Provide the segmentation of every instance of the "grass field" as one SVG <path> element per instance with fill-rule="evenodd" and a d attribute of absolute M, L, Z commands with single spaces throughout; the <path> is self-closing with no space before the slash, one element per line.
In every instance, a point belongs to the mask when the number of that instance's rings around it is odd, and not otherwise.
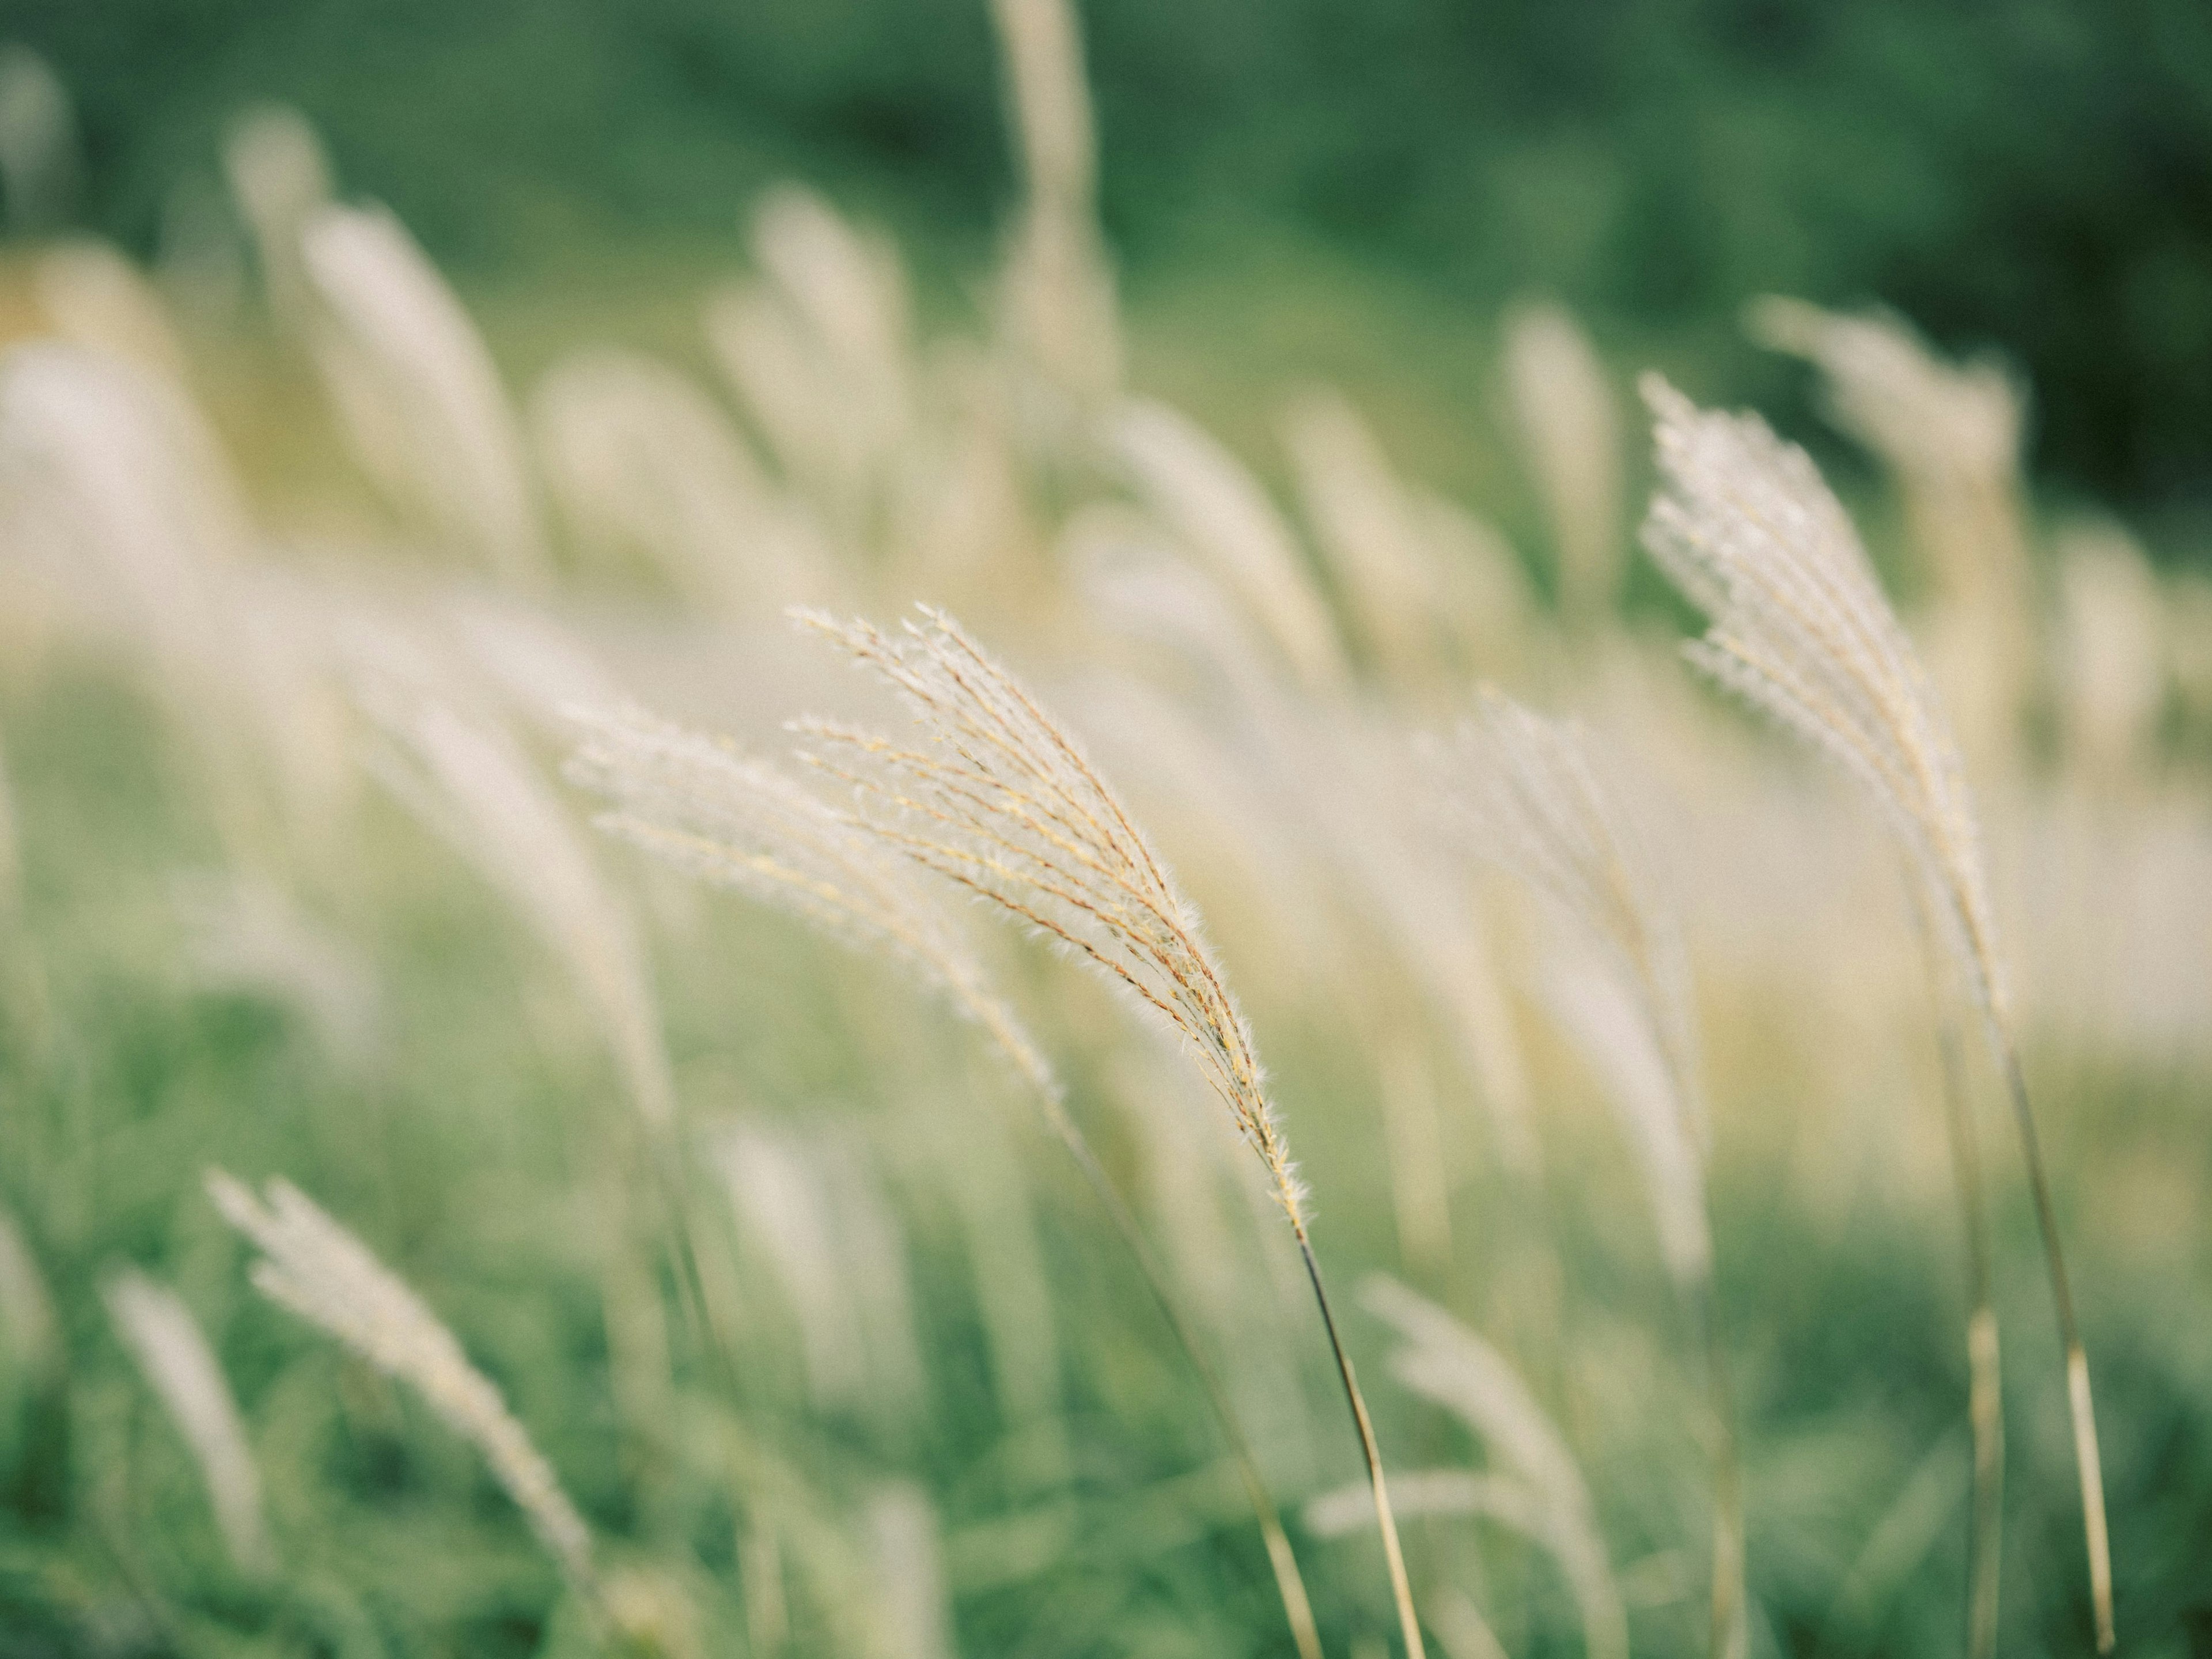
<path fill-rule="evenodd" d="M 265 131 L 250 307 L 211 322 L 112 257 L 19 247 L 0 286 L 0 1655 L 1292 1655 L 1381 1658 L 1419 1640 L 1449 1659 L 1569 1653 L 1856 1656 L 2095 1651 L 2100 1613 L 2063 1353 L 2002 1060 L 2016 1044 L 2089 1368 L 2119 1648 L 2179 1659 L 2212 1643 L 2212 593 L 2019 476 L 2019 388 L 1933 356 L 1895 319 L 1761 313 L 1905 623 L 1826 518 L 1826 487 L 1656 399 L 1665 467 L 1630 382 L 1653 366 L 1695 387 L 1710 340 L 1588 343 L 1557 311 L 1489 317 L 1261 237 L 1186 278 L 1117 295 L 1091 218 L 1080 82 L 1048 0 L 1006 0 L 1030 191 L 996 259 L 895 249 L 803 194 L 766 203 L 744 259 L 665 247 L 457 300 L 393 224 L 277 188 L 302 137 Z M 782 614 L 796 602 L 894 627 L 915 601 L 947 605 L 1012 680 L 928 624 L 892 659 L 906 706 Z M 1677 647 L 1707 619 L 1755 702 L 1793 685 L 1835 769 L 1704 682 Z M 1407 1573 L 1400 1608 L 1318 1291 L 1380 1445 Z M 1712 586 L 1634 550 L 1653 491 L 1692 518 Z M 1968 1323 L 1981 1260 L 2002 1352 L 2001 1412 L 1973 1418 Z M 399 1284 L 268 1182 L 291 1182 Z M 624 707 L 729 738 L 690 747 Z M 895 735 L 788 730 L 813 714 Z"/>

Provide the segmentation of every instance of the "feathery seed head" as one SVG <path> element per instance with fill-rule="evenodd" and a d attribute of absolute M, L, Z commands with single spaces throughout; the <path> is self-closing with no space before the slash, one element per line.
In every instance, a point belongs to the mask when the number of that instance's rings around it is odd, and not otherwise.
<path fill-rule="evenodd" d="M 1849 520 L 1802 451 L 1778 439 L 1758 416 L 1703 411 L 1655 375 L 1643 387 L 1655 416 L 1662 484 L 1643 531 L 1646 546 L 1663 571 L 1710 619 L 1707 634 L 1686 649 L 1698 667 L 1843 765 L 1882 811 L 1927 887 L 1984 1011 L 2002 1025 L 2008 1009 L 1975 819 L 1954 739 L 1916 653 L 1883 594 Z"/>
<path fill-rule="evenodd" d="M 331 1334 L 376 1369 L 415 1388 L 453 1431 L 475 1444 L 538 1537 L 579 1590 L 589 1596 L 594 1587 L 589 1531 L 547 1463 L 491 1382 L 470 1363 L 454 1336 L 404 1283 L 380 1261 L 364 1244 L 288 1182 L 272 1179 L 262 1195 L 220 1170 L 206 1176 L 209 1194 L 226 1218 L 265 1254 L 252 1267 L 252 1282 L 262 1293 Z"/>
<path fill-rule="evenodd" d="M 894 637 L 862 621 L 843 623 L 817 612 L 793 612 L 798 620 L 821 631 L 897 691 L 922 733 L 919 748 L 903 748 L 885 736 L 820 720 L 799 726 L 820 747 L 802 758 L 854 790 L 848 823 L 1063 944 L 1165 1020 L 1186 1041 L 1199 1068 L 1270 1172 L 1279 1200 L 1294 1221 L 1301 1217 L 1301 1192 L 1272 1109 L 1249 1033 L 1202 938 L 1199 921 L 1126 811 L 1071 737 L 945 613 L 925 607 Z"/>
<path fill-rule="evenodd" d="M 1643 839 L 1591 763 L 1589 735 L 1577 721 L 1548 719 L 1490 687 L 1484 687 L 1478 717 L 1462 725 L 1455 740 L 1457 775 L 1448 788 L 1448 808 L 1474 836 L 1480 849 L 1533 886 L 1606 962 L 1644 1011 L 1680 1099 L 1685 1129 L 1701 1136 L 1701 1101 L 1691 972 L 1675 918 L 1663 904 Z"/>
<path fill-rule="evenodd" d="M 374 759 L 380 778 L 401 801 L 472 862 L 558 957 L 599 1024 L 637 1111 L 650 1127 L 664 1130 L 674 1118 L 674 1095 L 647 963 L 630 913 L 593 864 L 566 810 L 505 730 L 489 721 L 463 714 L 434 697 L 407 695 L 374 684 L 363 686 L 363 707 L 392 741 Z"/>
<path fill-rule="evenodd" d="M 571 713 L 586 736 L 567 768 L 568 777 L 616 804 L 596 820 L 599 827 L 708 882 L 732 888 L 801 918 L 853 949 L 887 951 L 991 1032 L 1025 1077 L 1052 1096 L 1060 1087 L 1048 1064 L 990 986 L 984 968 L 953 921 L 891 849 L 766 760 L 746 755 L 730 742 L 686 730 L 634 708 Z"/>
<path fill-rule="evenodd" d="M 262 1510 L 259 1477 L 235 1400 L 216 1358 L 189 1310 L 175 1293 L 130 1269 L 115 1275 L 101 1289 L 111 1316 L 145 1377 L 161 1396 L 199 1463 L 233 1564 L 247 1574 L 264 1574 L 275 1565 Z"/>

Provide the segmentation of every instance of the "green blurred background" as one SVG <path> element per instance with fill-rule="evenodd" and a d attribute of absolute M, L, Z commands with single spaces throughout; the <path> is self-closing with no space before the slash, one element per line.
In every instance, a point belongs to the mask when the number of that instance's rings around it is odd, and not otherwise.
<path fill-rule="evenodd" d="M 1866 0 L 1844 6 L 1800 0 L 1096 0 L 1083 9 L 1101 131 L 1104 212 L 1139 319 L 1152 308 L 1222 333 L 1228 358 L 1273 349 L 1229 307 L 1182 296 L 1234 291 L 1259 271 L 1304 286 L 1333 332 L 1389 352 L 1447 309 L 1477 318 L 1531 290 L 1565 299 L 1618 354 L 1694 357 L 1713 392 L 1788 404 L 1791 377 L 1739 340 L 1736 310 L 1759 292 L 1895 306 L 1951 349 L 2001 349 L 2033 383 L 2037 473 L 2155 520 L 2168 556 L 2212 546 L 2212 10 L 2199 0 Z M 0 31 L 49 57 L 78 99 L 89 155 L 85 216 L 144 251 L 181 176 L 213 179 L 223 121 L 255 99 L 296 103 L 326 135 L 346 190 L 388 202 L 465 284 L 602 281 L 610 246 L 632 262 L 734 248 L 743 205 L 772 179 L 801 176 L 895 229 L 930 276 L 970 269 L 1014 191 L 988 9 L 979 0 L 9 0 Z"/>

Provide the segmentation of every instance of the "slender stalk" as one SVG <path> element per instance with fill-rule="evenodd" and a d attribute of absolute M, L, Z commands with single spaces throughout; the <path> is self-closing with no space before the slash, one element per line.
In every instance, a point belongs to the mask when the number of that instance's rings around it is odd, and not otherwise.
<path fill-rule="evenodd" d="M 1358 1435 L 1372 1490 L 1393 1593 L 1409 1659 L 1425 1659 L 1425 1653 L 1376 1438 L 1350 1357 L 1342 1345 L 1321 1272 L 1302 1218 L 1292 1212 L 1291 1224 Z"/>
<path fill-rule="evenodd" d="M 1913 910 L 1931 988 L 1945 1000 L 1937 1024 L 1942 1105 L 1961 1219 L 1967 1281 L 1968 1312 L 1966 1323 L 1972 1459 L 1972 1503 L 1970 1519 L 1966 1650 L 1967 1659 L 1994 1659 L 2000 1606 L 2005 1456 L 1999 1326 L 1993 1299 L 1992 1248 L 1977 1132 L 1968 1097 L 1962 1035 L 1946 991 L 1955 989 L 1955 976 L 1947 969 L 1920 886 L 1906 877 L 1916 900 Z"/>
<path fill-rule="evenodd" d="M 1322 1659 L 1322 1650 L 1307 1590 L 1291 1546 L 1231 1399 L 1173 1292 L 1165 1273 L 1134 1214 L 1060 1097 L 1057 1083 L 1027 1042 L 1009 1025 L 1003 1008 L 991 999 L 966 999 L 969 1010 L 1021 1073 L 1034 1085 L 1042 1114 L 1074 1161 L 1135 1261 L 1155 1302 L 1201 1386 L 1255 1512 L 1299 1659 Z"/>
<path fill-rule="evenodd" d="M 1709 1276 L 1692 1295 L 1692 1314 L 1700 1328 L 1704 1352 L 1713 1490 L 1711 1648 L 1712 1659 L 1745 1659 L 1749 1633 L 1746 1614 L 1746 1515 L 1740 1449 L 1735 1431 L 1733 1393 L 1712 1284 Z"/>
<path fill-rule="evenodd" d="M 2065 1358 L 2074 1443 L 2080 1486 L 2099 1654 L 2109 1654 L 2116 1646 L 2109 1538 L 2100 1452 L 2086 1354 L 2080 1339 L 2065 1263 L 2037 1131 L 2016 1045 L 2008 1029 L 1993 1020 L 1992 1026 L 2022 1145 Z"/>
<path fill-rule="evenodd" d="M 1989 1231 L 1977 1135 L 1966 1092 L 1960 1037 L 1956 1023 L 1946 1013 L 1939 1033 L 1946 1119 L 1965 1234 L 1970 1308 L 1966 1328 L 1973 1466 L 1966 1652 L 1969 1659 L 1995 1659 L 2000 1601 L 2005 1460 L 1999 1325 L 1994 1306 Z"/>

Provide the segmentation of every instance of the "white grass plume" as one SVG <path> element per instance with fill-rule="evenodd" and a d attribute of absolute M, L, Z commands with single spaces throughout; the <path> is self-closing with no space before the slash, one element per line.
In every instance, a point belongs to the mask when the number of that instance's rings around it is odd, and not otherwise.
<path fill-rule="evenodd" d="M 206 873 L 179 877 L 172 883 L 172 903 L 185 931 L 188 963 L 197 981 L 210 988 L 266 996 L 293 1007 L 304 1016 L 329 1056 L 356 1076 L 374 1068 L 383 1039 L 382 993 L 375 969 L 362 952 L 303 913 L 279 889 L 252 878 Z"/>
<path fill-rule="evenodd" d="M 751 240 L 762 280 L 724 289 L 708 299 L 703 317 L 709 349 L 769 445 L 787 481 L 835 528 L 850 538 L 865 538 L 913 437 L 915 391 L 905 278 L 889 246 L 865 235 L 812 193 L 786 186 L 770 193 L 755 211 Z"/>
<path fill-rule="evenodd" d="M 1060 1088 L 1048 1064 L 988 981 L 983 965 L 953 921 L 895 854 L 771 763 L 746 754 L 732 744 L 686 730 L 632 707 L 573 714 L 584 738 L 568 765 L 568 776 L 616 803 L 596 820 L 599 827 L 698 877 L 798 916 L 851 949 L 887 954 L 987 1030 L 1030 1083 L 1056 1097 Z"/>
<path fill-rule="evenodd" d="M 1247 1482 L 1303 1659 L 1318 1659 L 1318 1641 L 1296 1564 L 1238 1421 L 1133 1216 L 1064 1102 L 1060 1080 L 1011 1008 L 992 987 L 970 945 L 896 848 L 847 812 L 834 809 L 769 763 L 630 708 L 575 715 L 585 733 L 568 775 L 617 804 L 598 821 L 602 828 L 682 868 L 799 916 L 848 947 L 888 954 L 981 1028 L 1030 1089 L 1050 1127 L 1069 1151 L 1127 1244 L 1202 1383 Z M 750 1191 L 754 1174 L 732 1167 L 732 1182 Z"/>
<path fill-rule="evenodd" d="M 1505 382 L 1525 456 L 1549 520 L 1556 556 L 1561 610 L 1575 626 L 1588 629 L 1608 611 L 1617 593 L 1625 562 L 1621 520 L 1620 433 L 1614 397 L 1596 354 L 1571 314 L 1553 304 L 1525 305 L 1508 319 L 1504 347 Z"/>
<path fill-rule="evenodd" d="M 1751 331 L 1763 343 L 1814 364 L 1820 373 L 1828 414 L 1838 426 L 1879 456 L 1902 483 L 1917 538 L 1947 585 L 1957 592 L 1994 579 L 2014 582 L 2024 575 L 2025 548 L 2008 505 L 2018 484 L 2018 463 L 2025 422 L 2025 393 L 2005 366 L 1991 360 L 1960 365 L 1943 362 L 1903 319 L 1878 311 L 1856 315 L 1832 313 L 1796 301 L 1770 297 L 1754 303 L 1747 313 Z"/>
<path fill-rule="evenodd" d="M 861 620 L 842 624 L 817 612 L 798 614 L 897 692 L 921 732 L 920 750 L 857 728 L 815 720 L 799 726 L 823 751 L 805 758 L 854 789 L 854 823 L 921 865 L 1061 944 L 1166 1023 L 1259 1159 L 1297 1239 L 1362 1446 L 1409 1659 L 1424 1652 L 1375 1437 L 1308 1236 L 1303 1191 L 1269 1097 L 1250 1034 L 1201 935 L 1200 921 L 1120 801 L 1067 733 L 945 613 L 921 607 L 896 639 Z"/>
<path fill-rule="evenodd" d="M 1479 716 L 1459 732 L 1448 798 L 1480 850 L 1514 871 L 1548 902 L 1557 915 L 1618 975 L 1650 1026 L 1685 1135 L 1700 1148 L 1707 1139 L 1690 969 L 1679 926 L 1661 902 L 1650 857 L 1634 826 L 1591 763 L 1589 735 L 1574 722 L 1548 719 L 1489 687 L 1480 692 Z"/>
<path fill-rule="evenodd" d="M 718 1140 L 716 1156 L 734 1208 L 768 1253 L 797 1322 L 809 1394 L 819 1411 L 870 1411 L 887 1430 L 896 1432 L 921 1419 L 927 1382 L 908 1284 L 905 1243 L 897 1219 L 858 1146 L 847 1139 L 750 1118 L 731 1123 Z"/>
<path fill-rule="evenodd" d="M 1705 638 L 1686 647 L 1692 663 L 1844 767 L 1895 831 L 1964 965 L 1976 1001 L 2000 1024 L 2008 1018 L 2008 1003 L 1976 820 L 1956 749 L 1916 653 L 1881 592 L 1854 529 L 1802 451 L 1778 441 L 1758 417 L 1701 411 L 1655 376 L 1644 386 L 1656 417 L 1662 485 L 1644 527 L 1645 544 L 1664 572 L 1711 622 Z"/>
<path fill-rule="evenodd" d="M 924 735 L 925 749 L 904 750 L 890 738 L 828 721 L 803 721 L 799 729 L 821 746 L 804 759 L 856 790 L 853 823 L 878 841 L 1062 942 L 1170 1024 L 1270 1174 L 1287 1214 L 1299 1220 L 1304 1196 L 1269 1101 L 1249 1033 L 1200 934 L 1199 921 L 1120 803 L 1070 738 L 945 614 L 923 609 L 896 638 L 860 621 L 845 624 L 813 612 L 801 617 L 898 690 Z"/>
<path fill-rule="evenodd" d="M 87 239 L 66 241 L 40 256 L 33 277 L 40 306 L 61 337 L 125 362 L 179 386 L 186 380 L 186 360 L 161 297 L 136 266 L 112 246 Z"/>
<path fill-rule="evenodd" d="M 701 388 L 672 368 L 641 353 L 600 347 L 564 357 L 540 379 L 529 400 L 529 428 L 551 489 L 580 540 L 599 550 L 642 553 L 697 604 L 726 617 L 799 601 L 820 602 L 841 589 L 817 533 L 769 481 L 733 426 Z"/>
<path fill-rule="evenodd" d="M 43 58 L 26 46 L 11 44 L 0 47 L 0 204 L 5 204 L 7 228 L 19 235 L 49 231 L 67 222 L 76 204 L 83 168 L 74 101 L 55 71 Z"/>
<path fill-rule="evenodd" d="M 1850 522 L 1802 451 L 1780 442 L 1757 417 L 1702 411 L 1655 376 L 1644 387 L 1655 416 L 1662 485 L 1644 527 L 1645 544 L 1663 570 L 1711 621 L 1706 636 L 1686 648 L 1697 665 L 1843 766 L 1872 799 L 1895 834 L 1976 1006 L 2008 1090 L 2026 1157 L 2063 1346 L 2100 1651 L 2113 1647 L 2109 1544 L 2088 1374 L 2018 1048 L 1988 891 L 1978 829 L 1951 733 L 1917 657 L 1881 590 Z"/>
<path fill-rule="evenodd" d="M 758 263 L 839 371 L 844 383 L 847 419 L 865 419 L 878 443 L 891 447 L 903 436 L 912 412 L 910 301 L 896 252 L 888 242 L 858 229 L 821 197 L 800 188 L 786 185 L 769 192 L 754 211 L 752 244 Z"/>
<path fill-rule="evenodd" d="M 1013 343 L 1060 391 L 1079 406 L 1109 395 L 1121 377 L 1121 353 L 1114 276 L 1100 238 L 1096 210 L 1096 148 L 1077 11 L 1070 0 L 994 0 L 993 13 L 1001 47 L 1025 186 L 1024 210 L 1001 272 L 1000 301 Z"/>
<path fill-rule="evenodd" d="M 1194 423 L 1164 404 L 1137 399 L 1125 404 L 1109 427 L 1108 441 L 1137 495 L 1177 539 L 1237 596 L 1306 685 L 1317 690 L 1335 689 L 1348 678 L 1341 644 L 1333 620 L 1285 525 L 1258 482 L 1221 445 Z"/>
<path fill-rule="evenodd" d="M 2026 390 L 2004 363 L 1992 359 L 1958 365 L 1938 357 L 1904 320 L 1879 311 L 1846 316 L 1789 300 L 1767 298 L 1749 307 L 1748 327 L 1765 344 L 1805 359 L 1820 370 L 1828 416 L 1881 459 L 1899 485 L 1911 536 L 1935 580 L 1936 608 L 1926 626 L 1928 659 L 1966 752 L 1993 763 L 2013 757 L 2022 704 L 2037 672 L 2032 562 L 2023 512 L 2020 458 L 2026 422 Z"/>
<path fill-rule="evenodd" d="M 280 324 L 296 331 L 307 325 L 312 295 L 300 239 L 306 222 L 331 201 L 334 186 L 329 161 L 313 127 L 295 108 L 264 104 L 246 110 L 233 124 L 222 147 L 222 166 L 230 194 L 253 242 L 265 298 Z"/>
<path fill-rule="evenodd" d="M 77 590 L 88 611 L 136 647 L 211 784 L 228 829 L 251 812 L 243 738 L 255 714 L 228 618 L 229 580 L 249 537 L 242 505 L 209 432 L 176 389 L 121 361 L 72 344 L 34 341 L 0 357 L 0 505 L 12 543 L 51 562 L 64 583 Z"/>
<path fill-rule="evenodd" d="M 2056 676 L 2063 732 L 2072 760 L 2108 785 L 2133 776 L 2152 749 L 2166 689 L 2164 599 L 2156 576 L 2134 539 L 2115 524 L 2089 523 L 2069 526 L 2057 539 L 2061 627 Z"/>
<path fill-rule="evenodd" d="M 252 1283 L 264 1295 L 329 1333 L 378 1370 L 416 1389 L 439 1417 L 483 1454 L 490 1470 L 580 1595 L 597 1602 L 590 1531 L 547 1463 L 493 1384 L 471 1365 L 456 1339 L 421 1300 L 356 1238 L 287 1182 L 271 1180 L 262 1194 L 217 1170 L 207 1177 L 210 1194 L 227 1219 L 264 1253 L 252 1267 Z"/>
<path fill-rule="evenodd" d="M 363 707 L 390 742 L 372 757 L 378 774 L 405 806 L 447 840 L 495 887 L 560 961 L 599 1026 L 633 1105 L 649 1128 L 665 1133 L 674 1122 L 674 1092 L 646 957 L 631 914 L 592 861 L 568 812 L 507 732 L 486 720 L 465 715 L 442 702 L 385 686 L 364 688 Z"/>
<path fill-rule="evenodd" d="M 1460 733 L 1462 810 L 1479 830 L 1485 850 L 1514 868 L 1547 900 L 1567 927 L 1543 988 L 1556 1015 L 1606 1085 L 1637 1148 L 1668 1268 L 1699 1328 L 1711 1431 L 1713 1494 L 1712 1644 L 1717 1659 L 1740 1659 L 1746 1641 L 1741 1469 L 1711 1277 L 1713 1255 L 1704 1168 L 1709 1139 L 1687 962 L 1672 914 L 1662 905 L 1639 836 L 1589 762 L 1584 734 L 1570 723 L 1548 720 L 1492 690 L 1484 693 L 1480 721 Z"/>
<path fill-rule="evenodd" d="M 438 272 L 396 218 L 381 210 L 325 207 L 311 216 L 301 233 L 305 266 L 318 301 L 318 321 L 311 336 L 316 360 L 361 464 L 400 507 L 438 538 L 480 560 L 506 580 L 529 586 L 541 581 L 550 566 L 537 496 L 518 426 L 483 337 Z"/>
<path fill-rule="evenodd" d="M 1451 621 L 1427 541 L 1427 518 L 1396 478 L 1373 434 L 1347 402 L 1334 393 L 1314 393 L 1295 404 L 1285 420 L 1285 441 L 1297 468 L 1300 495 L 1318 544 L 1331 563 L 1338 591 L 1355 621 L 1371 661 L 1387 678 L 1419 682 L 1443 668 L 1441 630 Z"/>
<path fill-rule="evenodd" d="M 241 1572 L 258 1577 L 274 1570 L 275 1558 L 263 1511 L 259 1476 L 238 1406 L 218 1362 L 188 1308 L 176 1294 L 135 1271 L 125 1270 L 110 1278 L 101 1289 L 111 1317 L 149 1383 L 161 1398 L 198 1462 L 231 1559 Z"/>

